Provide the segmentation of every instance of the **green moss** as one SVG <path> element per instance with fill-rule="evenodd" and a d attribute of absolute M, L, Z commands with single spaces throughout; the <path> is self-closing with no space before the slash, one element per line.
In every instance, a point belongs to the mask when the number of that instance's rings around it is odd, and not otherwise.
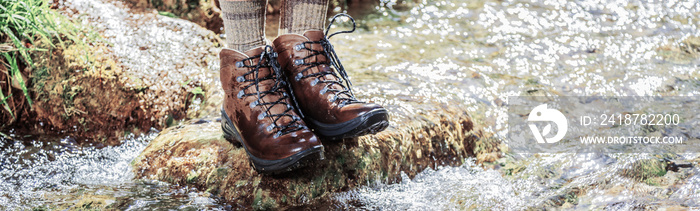
<path fill-rule="evenodd" d="M 262 190 L 256 188 L 254 192 L 255 196 L 254 194 L 253 203 L 253 207 L 257 210 L 261 209 L 262 207 Z"/>
<path fill-rule="evenodd" d="M 257 186 L 256 187 L 260 184 L 261 180 L 261 179 L 260 177 L 256 177 L 253 182 L 253 186 Z"/>
<path fill-rule="evenodd" d="M 221 167 L 216 169 L 208 175 L 205 184 L 208 186 L 207 191 L 213 194 L 218 194 L 219 192 L 219 187 L 221 183 L 226 177 L 228 175 L 229 169 L 228 167 Z"/>
<path fill-rule="evenodd" d="M 238 180 L 240 181 L 236 181 L 235 185 L 238 189 L 239 188 L 247 184 L 248 182 L 248 180 Z"/>
<path fill-rule="evenodd" d="M 41 207 L 36 207 L 31 210 L 35 211 L 46 211 L 50 210 L 50 209 L 44 206 L 39 206 Z"/>
<path fill-rule="evenodd" d="M 215 174 L 219 177 L 223 178 L 224 177 L 229 174 L 230 169 L 225 167 L 221 167 L 223 168 L 217 168 L 215 172 Z"/>
<path fill-rule="evenodd" d="M 191 171 L 187 176 L 188 177 L 186 179 L 187 183 L 194 184 L 197 180 L 199 175 L 200 174 L 195 171 Z"/>
<path fill-rule="evenodd" d="M 263 201 L 261 206 L 260 209 L 263 210 L 273 210 L 277 208 L 278 206 L 277 201 L 269 197 L 266 197 Z"/>
<path fill-rule="evenodd" d="M 507 162 L 503 168 L 506 175 L 511 176 L 512 176 L 524 171 L 527 167 L 527 163 L 517 162 L 518 163 L 512 162 Z"/>
<path fill-rule="evenodd" d="M 342 178 L 341 178 L 340 174 L 334 174 L 333 179 L 333 188 L 340 188 L 341 184 L 341 182 Z"/>
<path fill-rule="evenodd" d="M 574 192 L 568 192 L 565 197 L 565 201 L 572 204 L 577 205 L 579 201 L 579 199 L 576 193 Z"/>
<path fill-rule="evenodd" d="M 629 169 L 623 170 L 623 175 L 636 180 L 641 181 L 653 181 L 648 179 L 664 176 L 666 173 L 666 163 L 661 161 L 658 159 L 643 159 L 645 160 L 640 160 L 633 163 Z"/>
<path fill-rule="evenodd" d="M 658 178 L 648 178 L 643 181 L 643 182 L 649 185 L 654 186 L 659 186 L 660 184 L 660 180 L 659 182 Z"/>

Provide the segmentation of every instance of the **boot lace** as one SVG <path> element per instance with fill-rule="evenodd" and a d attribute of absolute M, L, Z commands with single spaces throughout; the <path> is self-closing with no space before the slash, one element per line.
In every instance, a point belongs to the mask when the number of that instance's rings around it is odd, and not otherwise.
<path fill-rule="evenodd" d="M 296 81 L 307 78 L 315 78 L 311 83 L 312 87 L 319 83 L 324 83 L 325 85 L 321 92 L 322 95 L 328 92 L 334 93 L 334 97 L 330 100 L 335 101 L 340 101 L 339 106 L 342 106 L 353 103 L 362 103 L 355 98 L 355 97 L 351 87 L 352 84 L 332 45 L 329 40 L 332 37 L 338 34 L 355 32 L 356 27 L 355 20 L 350 16 L 344 13 L 341 13 L 334 16 L 325 31 L 325 37 L 318 41 L 310 41 L 304 42 L 294 47 L 296 51 L 305 50 L 311 51 L 310 55 L 294 61 L 294 65 L 299 66 L 304 66 L 306 67 L 295 76 Z M 353 26 L 352 30 L 340 31 L 327 35 L 331 27 L 340 16 L 349 18 Z M 334 67 L 335 71 L 331 70 L 308 74 L 304 74 L 309 70 L 320 65 L 326 65 Z M 327 57 L 326 62 L 305 62 L 306 59 L 314 57 L 320 55 Z M 312 49 L 313 44 L 321 45 L 323 49 L 322 51 Z M 326 75 L 332 75 L 336 80 L 324 80 Z M 340 89 L 330 88 L 334 83 L 341 87 Z"/>
<path fill-rule="evenodd" d="M 291 113 L 294 109 L 293 106 L 287 103 L 288 95 L 285 88 L 286 83 L 282 76 L 282 72 L 277 61 L 277 54 L 273 51 L 271 46 L 268 45 L 259 56 L 255 56 L 244 59 L 236 63 L 237 68 L 245 67 L 251 70 L 235 79 L 240 83 L 247 82 L 252 82 L 244 87 L 238 94 L 238 99 L 250 96 L 256 96 L 257 100 L 250 104 L 250 108 L 261 106 L 266 109 L 258 117 L 258 121 L 268 117 L 272 118 L 272 123 L 266 128 L 267 132 L 276 131 L 274 138 L 296 131 L 307 128 L 301 124 L 301 118 Z M 259 83 L 269 80 L 273 80 L 274 84 L 272 88 L 268 90 L 261 90 Z M 286 107 L 283 113 L 272 113 L 270 109 L 276 105 L 282 105 Z M 268 95 L 276 95 L 281 96 L 276 101 L 270 102 L 263 102 L 263 98 Z M 267 68 L 272 69 L 271 73 L 267 76 L 260 78 L 259 75 L 261 70 Z M 291 121 L 285 124 L 276 123 L 285 116 L 291 118 Z M 250 93 L 245 92 L 249 88 L 254 86 L 256 92 Z M 255 79 L 246 79 L 252 74 Z M 258 58 L 257 62 L 253 61 Z"/>

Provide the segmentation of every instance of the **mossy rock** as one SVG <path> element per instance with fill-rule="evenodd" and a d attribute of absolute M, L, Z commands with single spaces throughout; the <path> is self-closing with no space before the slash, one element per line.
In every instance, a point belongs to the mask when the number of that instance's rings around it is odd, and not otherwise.
<path fill-rule="evenodd" d="M 45 133 L 63 132 L 90 139 L 99 139 L 105 135 L 117 137 L 123 133 L 122 129 L 130 125 L 136 125 L 146 129 L 152 125 L 151 121 L 138 121 L 146 119 L 146 112 L 137 109 L 140 105 L 138 96 L 139 90 L 127 89 L 116 80 L 121 68 L 114 59 L 101 53 L 107 51 L 105 45 L 86 46 L 68 45 L 64 48 L 56 49 L 46 54 L 35 54 L 34 60 L 38 63 L 39 72 L 32 78 L 33 92 L 35 97 L 33 109 L 36 116 L 28 122 L 40 121 L 42 125 L 35 127 L 36 132 Z M 84 58 L 90 58 L 90 62 L 85 62 Z"/>
<path fill-rule="evenodd" d="M 658 159 L 643 159 L 634 162 L 631 166 L 627 169 L 622 170 L 622 175 L 639 181 L 653 181 L 652 178 L 660 177 L 664 176 L 667 172 L 666 167 L 667 163 L 662 161 Z"/>
<path fill-rule="evenodd" d="M 482 132 L 475 129 L 468 115 L 464 112 L 433 114 L 432 121 L 418 121 L 403 124 L 401 128 L 391 128 L 379 134 L 333 142 L 323 141 L 325 148 L 325 160 L 292 172 L 272 176 L 259 174 L 250 167 L 246 152 L 223 139 L 219 121 L 213 121 L 197 124 L 187 124 L 167 129 L 161 132 L 132 163 L 137 178 L 162 180 L 177 184 L 193 186 L 203 191 L 207 191 L 234 205 L 243 208 L 266 209 L 275 209 L 306 204 L 328 193 L 346 191 L 355 187 L 376 182 L 391 183 L 400 181 L 402 171 L 412 178 L 426 168 L 434 168 L 445 165 L 452 166 L 460 165 L 468 157 L 477 157 L 481 154 L 498 152 L 497 147 L 482 151 L 475 151 L 477 145 L 488 146 L 484 141 Z"/>
<path fill-rule="evenodd" d="M 38 211 L 60 210 L 83 211 L 88 211 L 111 210 L 118 210 L 114 207 L 118 199 L 113 196 L 103 195 L 98 195 L 90 193 L 85 194 L 78 194 L 74 196 L 70 196 L 67 198 L 59 198 L 55 200 L 62 203 L 57 203 L 51 206 L 45 206 L 35 207 L 31 210 Z"/>
<path fill-rule="evenodd" d="M 74 137 L 81 143 L 91 143 L 113 145 L 120 143 L 118 139 L 126 133 L 146 132 L 152 128 L 161 129 L 183 119 L 197 117 L 213 93 L 221 89 L 219 83 L 206 82 L 218 75 L 215 65 L 210 65 L 218 62 L 219 39 L 217 35 L 193 23 L 161 17 L 151 13 L 142 13 L 105 2 L 87 1 L 80 4 L 95 9 L 63 18 L 75 20 L 76 28 L 88 31 L 90 36 L 85 43 L 64 40 L 59 44 L 53 39 L 54 48 L 46 41 L 36 41 L 33 45 L 49 51 L 33 51 L 31 57 L 35 65 L 25 68 L 33 105 L 21 107 L 16 103 L 12 104 L 20 114 L 13 125 L 0 110 L 0 127 L 8 126 L 20 133 L 57 134 Z M 170 56 L 180 58 L 171 60 L 160 58 L 162 52 L 171 49 L 157 44 L 166 39 L 178 40 L 171 36 L 149 40 L 152 36 L 138 37 L 149 30 L 185 36 L 193 46 L 181 48 Z M 126 21 L 125 28 L 115 29 L 105 28 L 104 21 Z M 145 46 L 136 46 L 128 42 L 114 42 L 114 36 L 138 41 Z M 104 9 L 121 15 L 102 16 L 98 19 L 86 19 L 100 14 Z M 142 58 L 161 59 L 155 62 L 133 62 Z M 12 92 L 13 97 L 24 97 L 18 92 Z M 100 37 L 108 29 L 110 36 Z M 13 102 L 26 102 L 24 99 L 14 99 Z M 102 4 L 100 7 L 88 4 Z M 128 54 L 122 53 L 136 49 Z"/>

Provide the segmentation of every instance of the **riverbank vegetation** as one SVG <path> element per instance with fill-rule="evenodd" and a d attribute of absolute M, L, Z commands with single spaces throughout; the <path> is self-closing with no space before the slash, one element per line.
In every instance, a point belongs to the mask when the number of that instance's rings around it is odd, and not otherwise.
<path fill-rule="evenodd" d="M 29 118 L 36 96 L 32 85 L 42 85 L 35 78 L 45 74 L 49 69 L 38 58 L 47 57 L 59 50 L 73 45 L 85 48 L 89 42 L 96 40 L 100 37 L 88 28 L 70 20 L 53 9 L 57 5 L 43 0 L 2 0 L 0 4 L 0 59 L 0 103 L 0 117 L 3 121 L 0 127 L 11 125 L 21 119 Z M 83 59 L 89 62 L 89 57 Z"/>

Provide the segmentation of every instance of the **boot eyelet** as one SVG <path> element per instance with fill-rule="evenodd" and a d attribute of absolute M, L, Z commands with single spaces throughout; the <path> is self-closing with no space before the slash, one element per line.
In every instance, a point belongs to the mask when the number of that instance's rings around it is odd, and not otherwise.
<path fill-rule="evenodd" d="M 235 63 L 236 67 L 239 68 L 243 67 L 244 65 L 242 61 L 239 61 Z"/>
<path fill-rule="evenodd" d="M 264 113 L 262 113 L 258 116 L 258 120 L 263 120 L 267 115 L 267 114 L 263 112 Z"/>
<path fill-rule="evenodd" d="M 295 81 L 300 81 L 303 76 L 303 74 L 302 73 L 298 73 L 295 78 Z"/>
<path fill-rule="evenodd" d="M 245 92 L 242 90 L 240 91 L 239 91 L 237 95 L 238 99 L 240 99 L 244 96 Z"/>
<path fill-rule="evenodd" d="M 301 51 L 304 46 L 302 45 L 304 44 L 297 44 L 299 45 L 295 45 L 294 48 L 296 51 Z"/>
<path fill-rule="evenodd" d="M 326 87 L 324 87 L 320 92 L 321 95 L 325 94 L 327 92 L 328 88 Z"/>
<path fill-rule="evenodd" d="M 258 102 L 257 104 L 257 101 L 253 101 L 255 102 L 250 103 L 250 108 L 255 108 L 253 107 L 257 106 Z"/>
<path fill-rule="evenodd" d="M 319 79 L 317 78 L 310 83 L 311 86 L 315 86 L 317 83 L 318 85 Z"/>
<path fill-rule="evenodd" d="M 304 63 L 303 59 L 297 59 L 295 60 L 294 61 L 294 65 L 300 65 L 304 64 Z"/>
<path fill-rule="evenodd" d="M 239 76 L 236 78 L 237 82 L 241 83 L 239 82 L 244 82 L 245 80 L 246 79 L 242 76 Z"/>
<path fill-rule="evenodd" d="M 274 58 L 278 57 L 278 54 L 275 52 L 273 52 L 269 55 Z"/>
<path fill-rule="evenodd" d="M 287 106 L 287 109 L 292 109 L 293 107 L 291 105 L 287 104 L 286 108 Z"/>
<path fill-rule="evenodd" d="M 274 124 L 270 124 L 266 129 L 267 132 L 271 132 L 274 128 Z"/>

